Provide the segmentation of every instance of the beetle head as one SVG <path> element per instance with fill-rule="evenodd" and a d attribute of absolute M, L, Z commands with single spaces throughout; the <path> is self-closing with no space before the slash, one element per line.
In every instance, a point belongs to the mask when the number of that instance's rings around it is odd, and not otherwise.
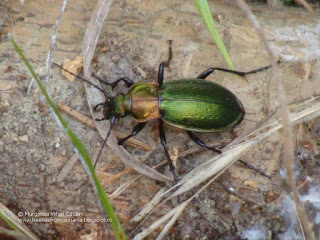
<path fill-rule="evenodd" d="M 109 98 L 108 97 L 104 104 L 103 111 L 103 113 L 104 117 L 108 120 L 112 118 L 110 117 L 116 116 L 114 102 L 115 102 L 113 97 Z"/>
<path fill-rule="evenodd" d="M 128 94 L 124 95 L 122 94 L 120 94 L 114 97 L 108 97 L 104 104 L 104 106 L 103 113 L 105 118 L 108 119 L 112 118 L 114 116 L 117 118 L 124 118 L 130 112 L 131 104 L 130 97 Z"/>

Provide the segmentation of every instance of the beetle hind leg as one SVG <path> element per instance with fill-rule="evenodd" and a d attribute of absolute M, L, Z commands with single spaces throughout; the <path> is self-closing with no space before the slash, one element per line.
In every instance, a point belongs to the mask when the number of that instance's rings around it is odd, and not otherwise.
<path fill-rule="evenodd" d="M 250 164 L 247 163 L 247 162 L 240 159 L 238 161 L 246 167 L 256 172 L 262 176 L 267 177 L 265 178 L 271 179 L 271 176 L 268 175 L 262 171 L 258 169 Z"/>
<path fill-rule="evenodd" d="M 163 126 L 163 121 L 160 117 L 159 122 L 159 131 L 161 143 L 163 145 L 167 159 L 170 169 L 173 174 L 174 179 L 176 184 L 178 183 L 178 178 L 176 172 L 176 170 L 174 166 L 170 156 L 168 150 L 166 142 L 166 138 Z"/>
<path fill-rule="evenodd" d="M 238 75 L 243 77 L 247 75 L 263 71 L 271 67 L 272 67 L 272 65 L 268 65 L 268 66 L 263 67 L 253 70 L 246 72 L 238 71 L 227 69 L 217 67 L 213 68 L 209 68 L 200 74 L 197 78 L 200 79 L 204 79 L 214 72 L 215 70 L 220 71 L 226 72 Z"/>
<path fill-rule="evenodd" d="M 192 140 L 193 141 L 198 145 L 209 150 L 211 150 L 220 154 L 222 154 L 220 153 L 222 152 L 214 147 L 207 146 L 205 143 L 192 132 L 188 130 L 186 131 L 188 135 Z"/>
<path fill-rule="evenodd" d="M 198 145 L 209 150 L 211 150 L 220 154 L 222 152 L 214 147 L 210 147 L 205 144 L 202 140 L 198 138 L 195 134 L 190 131 L 186 131 L 190 138 Z M 244 161 L 240 159 L 238 161 L 245 166 L 250 169 L 253 170 L 261 175 L 270 179 L 271 179 L 271 177 L 265 173 L 251 165 Z"/>

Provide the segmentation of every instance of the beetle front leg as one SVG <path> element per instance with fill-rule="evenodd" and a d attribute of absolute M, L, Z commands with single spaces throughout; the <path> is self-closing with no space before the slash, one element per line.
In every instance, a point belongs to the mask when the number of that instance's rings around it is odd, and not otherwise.
<path fill-rule="evenodd" d="M 175 182 L 176 183 L 178 183 L 178 178 L 173 163 L 169 154 L 166 142 L 166 138 L 163 125 L 163 121 L 160 117 L 159 122 L 159 131 L 161 143 L 163 145 L 167 159 L 170 169 L 173 174 Z"/>
<path fill-rule="evenodd" d="M 257 73 L 258 72 L 263 71 L 271 67 L 273 65 L 267 65 L 269 66 L 262 67 L 251 71 L 245 72 L 232 70 L 228 69 L 220 68 L 210 68 L 201 73 L 197 78 L 200 79 L 204 79 L 214 72 L 215 70 L 220 71 L 226 72 L 238 75 L 243 77 L 249 74 Z"/>
<path fill-rule="evenodd" d="M 104 147 L 106 144 L 111 133 L 111 131 L 115 123 L 116 119 L 116 118 L 117 117 L 113 116 L 110 121 L 110 127 L 108 132 L 107 133 L 106 137 L 103 142 L 102 146 L 97 156 L 96 160 L 94 164 L 94 170 L 97 164 L 101 154 L 104 148 Z M 106 120 L 105 118 L 104 120 Z"/>
<path fill-rule="evenodd" d="M 134 83 L 133 81 L 125 77 L 121 78 L 111 83 L 110 85 L 112 88 L 113 89 L 117 86 L 120 81 L 123 81 L 128 88 L 132 86 L 131 85 L 135 84 Z"/>
<path fill-rule="evenodd" d="M 130 138 L 138 134 L 145 126 L 147 122 L 140 122 L 142 123 L 138 123 L 134 128 L 131 134 L 125 137 L 118 140 L 118 144 L 121 145 L 123 145 L 125 141 L 126 141 Z"/>
<path fill-rule="evenodd" d="M 208 146 L 200 139 L 193 133 L 190 131 L 186 131 L 189 136 L 194 142 L 200 146 L 209 150 L 211 150 L 220 154 L 222 152 L 214 147 L 210 147 Z M 271 177 L 260 170 L 251 165 L 244 161 L 240 159 L 238 161 L 242 164 L 258 173 L 263 176 L 267 177 L 267 178 L 271 179 Z"/>
<path fill-rule="evenodd" d="M 131 80 L 125 77 L 117 79 L 117 80 L 111 83 L 108 82 L 104 80 L 98 76 L 94 73 L 91 75 L 93 76 L 102 83 L 112 87 L 113 90 L 116 86 L 117 86 L 119 82 L 123 81 L 128 88 L 135 83 Z"/>
<path fill-rule="evenodd" d="M 208 146 L 199 138 L 192 132 L 188 130 L 186 131 L 188 135 L 192 140 L 193 141 L 198 145 L 204 148 L 211 150 L 220 154 L 221 154 L 221 151 L 217 149 L 214 147 L 210 147 Z"/>
<path fill-rule="evenodd" d="M 161 62 L 160 66 L 159 66 L 157 82 L 158 82 L 159 86 L 161 86 L 163 82 L 164 76 L 164 67 L 168 67 L 169 69 L 170 71 L 170 69 L 169 65 L 173 55 L 172 52 L 172 44 L 173 40 L 168 40 L 169 46 L 169 50 L 168 59 L 167 61 Z"/>

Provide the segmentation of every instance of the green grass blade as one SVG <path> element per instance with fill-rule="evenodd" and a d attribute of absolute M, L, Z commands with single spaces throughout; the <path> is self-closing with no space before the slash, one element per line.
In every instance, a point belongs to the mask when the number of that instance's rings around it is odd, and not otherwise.
<path fill-rule="evenodd" d="M 10 228 L 18 232 L 20 232 L 19 228 L 17 227 L 12 223 L 11 223 L 10 219 L 9 221 L 0 211 L 0 218 L 4 220 Z"/>
<path fill-rule="evenodd" d="M 111 220 L 112 228 L 113 226 L 114 233 L 117 239 L 127 239 L 127 238 L 119 221 L 101 185 L 95 173 L 94 168 L 91 161 L 88 153 L 82 142 L 80 140 L 68 127 L 66 123 L 63 119 L 50 97 L 43 86 L 41 82 L 28 61 L 22 52 L 22 51 L 14 41 L 12 38 L 11 41 L 16 51 L 20 56 L 22 60 L 28 68 L 39 87 L 43 93 L 50 106 L 53 110 L 59 121 L 74 144 L 78 150 L 80 154 L 87 166 L 89 170 L 90 177 L 92 177 L 95 186 L 103 207 L 107 215 Z"/>
<path fill-rule="evenodd" d="M 233 63 L 232 65 L 231 59 L 223 42 L 215 26 L 208 4 L 207 0 L 195 0 L 195 3 L 202 18 L 211 35 L 216 43 L 220 51 L 228 65 L 230 69 L 234 70 Z"/>
<path fill-rule="evenodd" d="M 32 238 L 23 232 L 21 231 L 20 230 L 17 226 L 8 219 L 7 218 L 7 217 L 0 212 L 0 218 L 5 221 L 7 225 L 16 232 L 20 234 L 22 235 L 20 236 L 24 236 L 23 237 L 32 239 Z"/>

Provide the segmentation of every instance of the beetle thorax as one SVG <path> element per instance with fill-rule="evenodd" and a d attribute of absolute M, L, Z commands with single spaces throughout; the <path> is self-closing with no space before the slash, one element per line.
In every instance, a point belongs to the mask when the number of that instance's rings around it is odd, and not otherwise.
<path fill-rule="evenodd" d="M 138 121 L 143 122 L 148 121 L 152 119 L 159 118 L 160 114 L 159 115 L 158 98 L 158 84 L 155 83 L 139 82 L 130 87 L 128 95 L 129 93 L 131 100 L 131 109 L 130 114 Z"/>

